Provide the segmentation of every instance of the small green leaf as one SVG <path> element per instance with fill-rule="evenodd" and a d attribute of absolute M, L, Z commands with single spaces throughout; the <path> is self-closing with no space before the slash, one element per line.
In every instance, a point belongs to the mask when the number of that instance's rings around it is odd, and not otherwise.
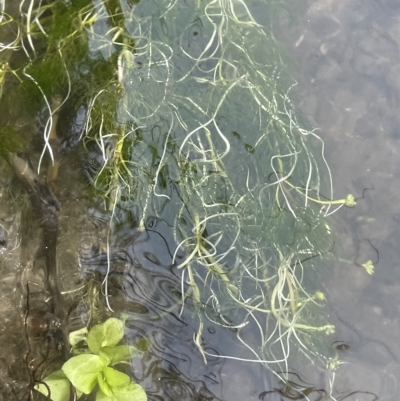
<path fill-rule="evenodd" d="M 92 327 L 88 334 L 87 341 L 89 347 L 91 351 L 96 354 L 99 352 L 100 348 L 108 346 L 115 346 L 120 342 L 123 337 L 124 333 L 124 324 L 121 320 L 114 318 L 110 318 L 102 324 L 96 325 Z"/>
<path fill-rule="evenodd" d="M 97 392 L 96 395 L 96 401 L 113 401 L 113 398 L 106 395 L 100 388 Z"/>
<path fill-rule="evenodd" d="M 120 387 L 116 388 L 112 388 L 113 394 L 112 401 L 147 401 L 147 396 L 145 392 L 141 386 L 131 381 L 127 386 Z"/>
<path fill-rule="evenodd" d="M 129 384 L 125 386 L 115 388 L 111 388 L 113 393 L 111 397 L 107 396 L 101 389 L 97 392 L 96 397 L 96 401 L 147 401 L 147 396 L 145 392 L 141 386 L 133 382 L 129 382 Z"/>
<path fill-rule="evenodd" d="M 70 382 L 62 371 L 58 370 L 59 371 L 54 372 L 48 376 L 43 380 L 46 383 L 50 390 L 50 397 L 52 401 L 69 401 L 70 395 Z M 38 384 L 37 384 L 34 389 L 45 395 L 49 396 L 48 388 L 43 384 Z"/>
<path fill-rule="evenodd" d="M 101 390 L 104 394 L 111 398 L 113 397 L 113 390 L 115 387 L 128 386 L 130 382 L 129 376 L 112 368 L 105 367 L 102 372 L 98 374 L 98 383 Z"/>
<path fill-rule="evenodd" d="M 103 373 L 105 380 L 111 388 L 125 386 L 129 385 L 130 381 L 130 380 L 129 376 L 124 373 L 118 371 L 114 369 L 109 367 L 105 367 L 103 371 Z"/>
<path fill-rule="evenodd" d="M 112 392 L 105 378 L 102 373 L 99 373 L 98 376 L 98 382 L 100 389 L 105 395 L 111 399 L 112 395 Z M 96 398 L 97 400 L 97 397 Z"/>
<path fill-rule="evenodd" d="M 128 361 L 131 357 L 140 353 L 138 349 L 132 346 L 126 345 L 120 345 L 113 347 L 104 347 L 100 349 L 98 354 L 106 360 L 108 361 L 108 365 L 113 365 L 121 362 Z"/>
<path fill-rule="evenodd" d="M 86 340 L 86 338 L 88 331 L 86 327 L 83 328 L 75 331 L 74 331 L 69 334 L 69 342 L 72 347 L 76 346 L 79 342 Z"/>
<path fill-rule="evenodd" d="M 85 394 L 89 394 L 93 389 L 97 382 L 97 375 L 103 370 L 107 363 L 104 359 L 97 355 L 87 354 L 81 354 L 70 359 L 63 365 L 62 370 L 71 382 L 77 389 Z"/>

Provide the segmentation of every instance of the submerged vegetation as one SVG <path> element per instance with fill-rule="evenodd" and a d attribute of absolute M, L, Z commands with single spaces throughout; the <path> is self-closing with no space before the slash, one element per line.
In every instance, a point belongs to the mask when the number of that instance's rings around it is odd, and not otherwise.
<path fill-rule="evenodd" d="M 352 195 L 334 201 L 331 173 L 324 157 L 324 144 L 317 134 L 297 117 L 290 98 L 293 82 L 284 53 L 273 34 L 272 25 L 265 25 L 274 13 L 284 12 L 282 2 L 273 0 L 152 0 L 145 1 L 89 0 L 21 1 L 19 12 L 13 14 L 1 0 L 1 99 L 3 114 L 0 123 L 1 152 L 16 153 L 25 143 L 18 137 L 18 119 L 6 118 L 15 115 L 15 98 L 35 118 L 42 117 L 42 152 L 37 164 L 38 172 L 45 171 L 48 159 L 47 175 L 53 174 L 61 155 L 80 145 L 87 151 L 86 173 L 93 189 L 111 215 L 107 237 L 109 254 L 119 228 L 127 224 L 141 231 L 147 230 L 154 216 L 166 223 L 176 244 L 170 263 L 182 272 L 180 312 L 190 303 L 198 315 L 198 327 L 194 340 L 205 362 L 210 355 L 202 341 L 202 330 L 205 320 L 236 330 L 238 343 L 246 348 L 248 355 L 211 355 L 264 364 L 285 381 L 294 355 L 334 368 L 340 363 L 329 344 L 329 335 L 335 330 L 323 311 L 325 300 L 318 284 L 319 271 L 328 264 L 335 240 L 326 217 L 345 205 L 355 206 Z M 57 124 L 58 113 L 67 108 L 72 116 L 83 115 L 79 131 Z M 113 310 L 113 300 L 108 293 L 109 264 L 102 286 L 105 303 Z M 107 394 L 105 384 L 97 379 L 102 392 Z M 254 18 L 256 9 L 262 12 Z"/>

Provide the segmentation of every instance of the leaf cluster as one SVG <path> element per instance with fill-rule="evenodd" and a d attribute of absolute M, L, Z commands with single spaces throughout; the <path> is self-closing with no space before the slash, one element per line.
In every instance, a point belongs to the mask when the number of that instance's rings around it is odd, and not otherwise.
<path fill-rule="evenodd" d="M 43 382 L 35 386 L 36 390 L 47 396 L 53 401 L 68 401 L 70 397 L 70 383 L 75 388 L 78 398 L 84 394 L 90 394 L 96 388 L 96 401 L 147 401 L 147 395 L 141 386 L 131 381 L 129 376 L 112 367 L 119 363 L 127 362 L 131 357 L 139 352 L 135 347 L 127 345 L 118 345 L 124 334 L 124 322 L 115 318 L 110 318 L 103 323 L 93 326 L 85 338 L 87 345 L 86 351 L 69 359 L 60 369 L 46 377 Z M 79 337 L 71 333 L 70 340 Z"/>

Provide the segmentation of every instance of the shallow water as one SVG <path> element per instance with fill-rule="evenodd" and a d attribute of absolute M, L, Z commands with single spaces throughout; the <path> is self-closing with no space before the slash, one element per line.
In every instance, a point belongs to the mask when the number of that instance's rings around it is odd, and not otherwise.
<path fill-rule="evenodd" d="M 399 254 L 399 223 L 398 200 L 400 195 L 398 181 L 400 172 L 399 113 L 399 60 L 400 38 L 399 33 L 400 7 L 396 1 L 340 1 L 319 0 L 307 2 L 308 10 L 306 16 L 296 19 L 297 24 L 285 24 L 279 34 L 290 48 L 299 72 L 296 98 L 301 109 L 319 131 L 326 144 L 327 156 L 335 184 L 336 196 L 351 192 L 359 199 L 356 208 L 338 211 L 334 216 L 339 233 L 336 252 L 343 260 L 337 262 L 330 279 L 325 285 L 333 312 L 337 320 L 336 342 L 347 345 L 340 355 L 344 363 L 338 370 L 333 388 L 336 399 L 381 400 L 397 400 L 399 391 L 400 354 L 398 335 L 400 331 L 399 306 L 400 297 Z M 359 265 L 370 258 L 375 264 L 375 274 L 369 277 Z"/>
<path fill-rule="evenodd" d="M 131 376 L 145 387 L 150 400 L 286 400 L 291 399 L 332 400 L 396 400 L 400 359 L 397 337 L 400 327 L 397 299 L 400 295 L 396 265 L 398 212 L 394 204 L 399 195 L 395 181 L 399 165 L 397 161 L 399 120 L 396 111 L 398 105 L 397 74 L 400 11 L 394 2 L 334 2 L 322 0 L 303 4 L 304 12 L 288 22 L 283 19 L 276 33 L 285 42 L 297 67 L 299 85 L 292 89 L 297 111 L 303 113 L 313 126 L 321 130 L 338 197 L 353 193 L 359 199 L 355 209 L 343 208 L 332 217 L 336 234 L 335 253 L 339 259 L 324 276 L 323 285 L 330 305 L 327 313 L 337 328 L 332 340 L 343 362 L 334 373 L 295 361 L 290 365 L 292 388 L 286 388 L 261 364 L 207 356 L 207 365 L 192 339 L 198 330 L 199 316 L 196 302 L 188 297 L 182 309 L 182 271 L 175 267 L 184 260 L 184 254 L 177 253 L 175 266 L 171 262 L 177 245 L 171 232 L 176 206 L 162 209 L 163 219 L 150 216 L 146 221 L 146 231 L 138 227 L 137 211 L 126 207 L 118 218 L 123 222 L 113 230 L 111 270 L 107 289 L 111 308 L 128 314 L 127 339 L 134 343 L 146 341 L 149 349 L 133 361 Z M 43 257 L 37 249 L 41 234 L 22 188 L 13 188 L 11 171 L 3 165 L 1 218 L 6 240 L 1 239 L 2 267 L 1 380 L 4 387 L 18 385 L 27 380 L 27 373 L 15 374 L 16 369 L 27 365 L 14 357 L 24 346 L 24 339 L 14 334 L 24 330 L 24 298 L 17 289 L 28 282 L 36 284 L 38 299 L 43 292 Z M 101 201 L 94 201 L 87 185 L 88 169 L 83 173 L 81 152 L 73 150 L 64 160 L 53 190 L 61 206 L 59 217 L 60 231 L 57 252 L 62 291 L 72 300 L 88 274 L 100 287 L 108 268 L 106 252 L 109 241 L 110 212 L 103 209 Z M 208 354 L 231 355 L 246 358 L 248 350 L 237 342 L 237 331 L 233 328 L 221 328 L 222 315 L 203 304 L 200 315 L 207 316 L 202 333 L 202 341 Z M 72 329 L 81 327 L 85 322 L 87 310 L 77 307 L 70 324 Z M 252 5 L 261 23 L 266 23 L 268 17 L 254 0 Z M 361 266 L 369 259 L 375 263 L 375 273 L 370 277 Z M 251 146 L 243 150 L 243 144 L 238 140 L 242 154 L 251 153 Z M 16 306 L 17 314 L 10 323 L 8 315 Z M 42 339 L 38 339 L 39 354 L 45 347 Z M 189 41 L 186 50 L 198 51 Z M 15 212 L 15 200 L 24 213 Z M 251 341 L 257 334 L 254 330 L 246 339 Z M 137 151 L 142 155 L 148 151 L 145 146 Z M 7 379 L 10 365 L 13 380 Z M 30 157 L 38 159 L 37 148 Z M 3 392 L 11 398 L 12 390 Z M 9 352 L 8 343 L 16 349 Z"/>

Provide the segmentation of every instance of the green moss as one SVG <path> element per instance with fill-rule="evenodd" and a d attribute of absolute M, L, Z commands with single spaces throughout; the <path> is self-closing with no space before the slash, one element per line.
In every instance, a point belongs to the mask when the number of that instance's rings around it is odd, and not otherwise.
<path fill-rule="evenodd" d="M 25 150 L 25 144 L 19 132 L 14 129 L 10 127 L 5 126 L 0 126 L 0 156 L 6 156 L 10 153 L 16 153 L 21 152 Z"/>

